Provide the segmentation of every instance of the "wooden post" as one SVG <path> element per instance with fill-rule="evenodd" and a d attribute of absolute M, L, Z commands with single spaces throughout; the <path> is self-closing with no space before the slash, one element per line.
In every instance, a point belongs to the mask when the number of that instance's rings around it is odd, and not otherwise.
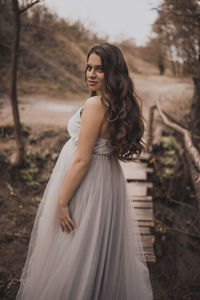
<path fill-rule="evenodd" d="M 148 122 L 147 127 L 147 137 L 146 152 L 150 152 L 151 150 L 152 143 L 153 137 L 153 125 L 154 115 L 154 111 L 156 107 L 155 105 L 154 105 L 150 107 L 149 114 Z"/>

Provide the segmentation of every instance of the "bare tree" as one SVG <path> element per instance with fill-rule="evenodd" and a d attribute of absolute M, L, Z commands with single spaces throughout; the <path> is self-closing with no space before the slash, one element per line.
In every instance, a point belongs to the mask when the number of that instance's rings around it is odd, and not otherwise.
<path fill-rule="evenodd" d="M 194 94 L 192 102 L 191 113 L 192 120 L 190 128 L 195 135 L 200 135 L 200 2 L 197 0 L 163 0 L 162 4 L 157 9 L 158 13 L 158 17 L 153 26 L 153 28 L 163 45 L 164 45 L 169 57 L 173 63 L 174 72 L 176 73 L 175 66 L 177 61 L 181 62 L 185 74 L 193 75 L 194 81 Z"/>
<path fill-rule="evenodd" d="M 154 57 L 155 57 L 156 61 L 155 61 L 157 66 L 159 70 L 160 75 L 163 75 L 165 73 L 166 65 L 165 52 L 163 48 L 161 42 L 160 44 L 159 38 L 154 38 L 150 40 L 147 46 L 151 52 L 152 52 Z"/>
<path fill-rule="evenodd" d="M 158 8 L 158 17 L 153 26 L 154 31 L 156 32 L 161 42 L 167 51 L 170 58 L 175 61 L 179 58 L 185 65 L 185 70 L 191 74 L 195 73 L 197 69 L 197 65 L 196 63 L 198 59 L 199 49 L 199 39 L 200 41 L 199 32 L 200 25 L 199 12 L 199 2 L 196 0 L 164 0 Z"/>
<path fill-rule="evenodd" d="M 11 56 L 10 79 L 10 96 L 12 108 L 13 117 L 14 121 L 14 130 L 16 141 L 17 148 L 14 156 L 12 160 L 12 164 L 16 166 L 20 166 L 24 162 L 25 156 L 25 150 L 24 143 L 22 138 L 21 129 L 20 119 L 18 106 L 17 89 L 17 80 L 18 60 L 19 54 L 20 32 L 20 15 L 29 9 L 36 4 L 40 2 L 40 0 L 30 1 L 21 1 L 23 2 L 20 6 L 18 0 L 11 0 L 13 16 L 14 24 L 13 40 L 12 45 L 11 52 Z"/>

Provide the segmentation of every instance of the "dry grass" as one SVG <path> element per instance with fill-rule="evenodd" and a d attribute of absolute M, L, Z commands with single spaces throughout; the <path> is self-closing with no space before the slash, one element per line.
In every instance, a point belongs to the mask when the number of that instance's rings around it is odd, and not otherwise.
<path fill-rule="evenodd" d="M 19 78 L 18 87 L 20 94 L 35 93 L 39 94 L 44 93 L 61 97 L 71 94 L 85 93 L 87 90 L 84 80 L 84 73 L 87 51 L 95 44 L 104 42 L 90 31 L 86 29 L 78 22 L 72 25 L 54 15 L 42 6 L 36 6 L 31 15 L 25 15 L 22 19 L 22 23 L 18 77 Z M 0 92 L 8 93 L 10 53 L 12 38 L 12 20 L 11 9 L 7 3 L 8 8 L 0 11 L 0 36 L 1 44 L 6 45 L 7 50 L 0 46 L 0 53 L 1 57 L 0 66 L 1 70 L 0 79 Z M 131 73 L 150 74 L 157 74 L 156 68 L 148 62 L 143 61 L 137 54 L 136 47 L 131 41 L 125 41 L 118 45 L 124 54 L 126 60 Z"/>

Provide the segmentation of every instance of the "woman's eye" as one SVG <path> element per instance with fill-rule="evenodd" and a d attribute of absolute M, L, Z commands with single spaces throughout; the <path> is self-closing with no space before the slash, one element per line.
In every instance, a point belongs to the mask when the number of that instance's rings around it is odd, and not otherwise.
<path fill-rule="evenodd" d="M 97 71 L 100 73 L 104 72 L 103 71 L 103 67 L 98 67 L 94 68 L 96 72 Z M 92 67 L 91 66 L 87 66 L 87 71 L 91 72 L 90 71 L 92 70 Z"/>
<path fill-rule="evenodd" d="M 103 68 L 101 67 L 99 67 L 98 70 L 98 72 L 103 72 Z"/>

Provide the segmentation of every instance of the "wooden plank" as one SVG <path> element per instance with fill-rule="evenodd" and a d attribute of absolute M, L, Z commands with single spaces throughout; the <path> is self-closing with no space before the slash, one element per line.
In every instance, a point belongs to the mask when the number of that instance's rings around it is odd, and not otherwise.
<path fill-rule="evenodd" d="M 141 238 L 143 247 L 148 247 L 149 249 L 152 245 L 152 250 L 153 252 L 153 248 L 152 243 L 150 239 L 149 240 L 147 239 L 143 239 L 145 236 L 145 238 L 148 237 L 152 237 L 150 235 L 146 236 L 148 235 L 141 235 Z"/>
<path fill-rule="evenodd" d="M 154 250 L 153 246 L 149 246 L 151 247 L 143 247 L 144 252 L 145 252 L 149 255 L 154 255 Z"/>
<path fill-rule="evenodd" d="M 138 220 L 137 222 L 139 227 L 154 227 L 154 223 L 155 222 L 151 221 Z M 135 221 L 133 220 L 132 220 L 133 222 Z"/>
<path fill-rule="evenodd" d="M 142 208 L 144 209 L 149 208 L 153 208 L 153 203 L 150 201 L 142 201 L 139 200 L 135 201 L 131 201 L 131 206 L 133 206 L 135 208 Z"/>
<path fill-rule="evenodd" d="M 145 162 L 141 163 L 143 162 L 129 162 L 127 163 L 120 161 L 120 164 L 123 170 L 125 169 L 129 169 L 131 168 L 133 170 L 144 169 L 148 168 L 148 164 Z"/>
<path fill-rule="evenodd" d="M 139 227 L 140 233 L 142 235 L 150 235 L 151 234 L 150 229 L 149 227 Z"/>
<path fill-rule="evenodd" d="M 156 261 L 156 260 L 155 256 L 149 256 L 145 254 L 145 258 L 147 263 L 155 263 Z"/>
<path fill-rule="evenodd" d="M 150 248 L 146 247 L 143 249 L 145 251 L 143 252 L 146 260 L 148 262 L 156 262 L 156 258 L 155 256 L 153 247 Z"/>
<path fill-rule="evenodd" d="M 146 196 L 139 196 L 135 195 L 137 196 L 132 196 L 131 199 L 132 202 L 139 201 L 144 202 L 142 201 L 147 202 L 147 201 L 150 202 L 152 201 L 152 196 L 147 195 L 149 196 L 144 195 Z"/>
<path fill-rule="evenodd" d="M 153 246 L 152 246 L 155 240 L 155 237 L 152 235 L 141 235 L 141 239 L 143 246 L 144 247 L 148 247 L 148 248 L 152 247 L 153 250 Z"/>
<path fill-rule="evenodd" d="M 124 172 L 124 176 L 126 180 L 130 182 L 131 181 L 147 181 L 148 179 L 149 173 L 152 173 L 152 169 L 150 167 L 149 169 L 133 171 L 134 170 L 127 170 L 129 169 L 122 171 Z"/>
<path fill-rule="evenodd" d="M 133 172 L 137 172 L 139 170 L 151 170 L 149 171 L 154 170 L 150 167 L 149 167 L 147 163 L 137 162 L 139 163 L 130 162 L 128 163 L 120 162 L 120 164 L 123 170 L 130 170 L 130 168 Z"/>
<path fill-rule="evenodd" d="M 126 185 L 131 187 L 142 186 L 152 188 L 153 187 L 153 183 L 151 182 L 141 182 L 137 181 L 139 182 L 135 181 L 137 182 L 129 182 L 125 183 L 128 184 Z"/>
<path fill-rule="evenodd" d="M 145 183 L 141 182 L 140 183 L 136 182 L 130 182 L 128 183 L 127 184 L 127 189 L 130 197 L 139 196 L 146 196 L 147 194 L 147 190 L 148 188 L 152 188 L 153 186 L 151 182 L 143 182 Z"/>
<path fill-rule="evenodd" d="M 135 172 L 132 170 L 130 170 L 126 169 L 128 170 L 123 170 L 125 179 L 128 181 L 137 181 L 135 180 L 147 181 L 147 174 L 146 170 L 138 170 Z"/>
<path fill-rule="evenodd" d="M 152 245 L 149 247 L 143 247 L 143 250 L 150 255 L 154 255 L 154 249 Z"/>
<path fill-rule="evenodd" d="M 137 160 L 142 161 L 148 161 L 150 159 L 151 155 L 150 153 L 145 153 L 141 155 Z"/>
<path fill-rule="evenodd" d="M 152 221 L 153 219 L 153 210 L 151 208 L 147 209 L 143 209 L 137 208 L 139 209 L 135 209 L 134 211 L 136 215 L 137 220 L 140 221 L 138 220 L 145 221 Z"/>
<path fill-rule="evenodd" d="M 131 180 L 138 180 L 147 181 L 148 175 L 148 174 L 153 172 L 153 169 L 148 167 L 149 166 L 145 163 L 134 163 L 132 162 L 128 163 L 120 162 L 124 175 L 125 179 L 130 181 Z"/>
<path fill-rule="evenodd" d="M 146 196 L 147 192 L 147 187 L 145 186 L 137 185 L 133 186 L 133 183 L 129 183 L 128 185 L 127 183 L 127 187 L 130 198 L 134 197 L 135 196 Z"/>

